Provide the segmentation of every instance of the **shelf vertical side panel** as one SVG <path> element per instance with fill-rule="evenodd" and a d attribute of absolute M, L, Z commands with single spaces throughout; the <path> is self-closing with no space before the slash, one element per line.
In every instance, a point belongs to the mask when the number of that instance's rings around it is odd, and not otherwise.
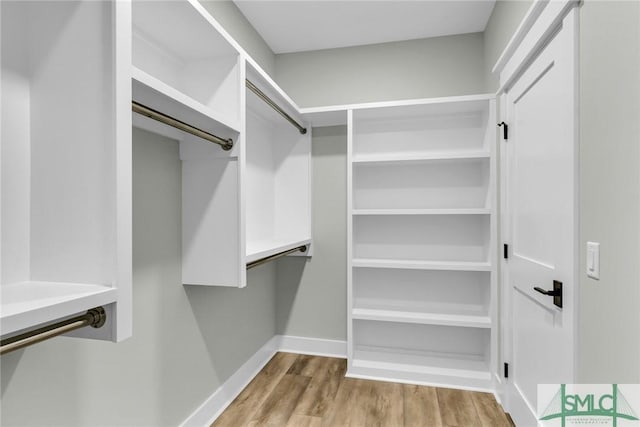
<path fill-rule="evenodd" d="M 190 285 L 221 286 L 240 287 L 242 274 L 237 266 L 244 263 L 244 256 L 240 254 L 239 230 L 240 226 L 238 183 L 238 163 L 236 158 L 207 158 L 203 159 L 183 159 L 182 168 L 182 263 L 183 267 L 182 276 L 183 284 Z M 193 140 L 184 140 L 181 144 L 207 143 Z"/>
<path fill-rule="evenodd" d="M 354 126 L 353 110 L 347 110 L 347 208 L 346 212 L 347 218 L 347 320 L 347 342 L 348 372 L 353 368 L 354 352 L 353 318 L 352 314 L 354 306 L 353 303 L 353 218 L 353 152 L 355 131 Z"/>
<path fill-rule="evenodd" d="M 239 84 L 237 90 L 240 101 L 239 108 L 241 131 L 238 136 L 235 149 L 237 156 L 237 178 L 238 198 L 237 202 L 239 223 L 238 224 L 238 263 L 237 267 L 238 283 L 238 287 L 243 288 L 247 286 L 246 254 L 247 252 L 247 206 L 246 202 L 247 186 L 246 180 L 247 160 L 247 104 L 246 100 L 247 92 L 246 84 L 243 84 L 246 78 L 247 64 L 246 55 L 241 53 L 238 57 L 238 62 Z"/>
<path fill-rule="evenodd" d="M 114 9 L 115 31 L 114 38 L 115 52 L 114 56 L 115 70 L 115 80 L 116 154 L 117 173 L 116 192 L 117 225 L 116 230 L 116 284 L 118 291 L 118 299 L 116 309 L 114 340 L 120 341 L 132 335 L 133 302 L 132 297 L 132 180 L 132 118 L 130 110 L 130 102 L 132 98 L 131 75 L 132 48 L 131 35 L 131 27 L 132 17 L 131 6 L 129 2 L 114 2 Z"/>
<path fill-rule="evenodd" d="M 492 213 L 490 219 L 489 234 L 489 261 L 491 266 L 490 293 L 489 301 L 490 301 L 491 334 L 489 352 L 487 359 L 490 360 L 490 370 L 492 374 L 492 379 L 498 377 L 499 367 L 499 356 L 500 352 L 498 335 L 499 327 L 499 322 L 498 311 L 499 307 L 498 286 L 498 275 L 499 269 L 498 264 L 498 246 L 499 230 L 498 226 L 499 214 L 498 210 L 499 202 L 499 192 L 497 174 L 499 162 L 497 155 L 497 143 L 498 139 L 496 111 L 496 99 L 493 98 L 488 101 L 489 105 L 487 120 L 485 140 L 491 154 L 489 170 L 489 195 L 488 206 Z"/>

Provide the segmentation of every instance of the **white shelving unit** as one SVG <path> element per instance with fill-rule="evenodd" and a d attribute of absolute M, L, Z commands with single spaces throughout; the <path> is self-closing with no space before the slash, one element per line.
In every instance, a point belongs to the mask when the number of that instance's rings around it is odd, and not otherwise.
<path fill-rule="evenodd" d="M 491 95 L 473 96 L 356 106 L 348 112 L 349 145 L 348 150 L 348 296 L 349 304 L 348 345 L 348 376 L 487 390 L 491 390 L 496 354 L 495 277 L 496 254 L 495 229 L 495 105 Z"/>
<path fill-rule="evenodd" d="M 247 77 L 275 102 L 302 123 L 298 108 L 208 13 L 197 0 L 179 1 L 155 1 L 133 0 L 133 100 L 150 108 L 234 143 L 232 150 L 225 151 L 219 146 L 141 115 L 134 114 L 134 125 L 179 141 L 182 172 L 183 283 L 189 285 L 245 287 L 246 283 L 246 264 L 311 242 L 310 223 L 310 130 L 305 136 L 245 87 Z"/>
<path fill-rule="evenodd" d="M 311 128 L 306 125 L 297 108 L 279 88 L 258 68 L 252 64 L 247 65 L 247 79 L 282 108 L 297 122 L 308 128 L 304 134 L 250 90 L 246 89 L 246 137 L 245 190 L 247 195 L 246 202 L 246 263 L 311 243 Z M 310 245 L 307 251 L 291 255 L 310 256 Z"/>
<path fill-rule="evenodd" d="M 241 66 L 240 54 L 233 41 L 223 35 L 220 28 L 201 5 L 196 0 L 178 1 L 154 1 L 134 0 L 132 4 L 133 16 L 133 62 L 134 98 L 151 107 L 159 106 L 164 113 L 174 102 L 180 106 L 170 112 L 190 124 L 200 126 L 205 130 L 214 131 L 226 127 L 237 132 L 241 130 L 241 104 L 240 100 Z M 198 121 L 198 114 L 203 119 Z"/>
<path fill-rule="evenodd" d="M 1 335 L 6 338 L 19 332 L 76 315 L 101 305 L 107 312 L 107 324 L 100 329 L 84 328 L 72 333 L 77 336 L 117 341 L 131 336 L 131 132 L 129 67 L 131 50 L 130 31 L 130 7 L 127 3 L 81 1 L 4 2 L 0 4 L 2 20 L 2 119 L 1 308 Z"/>
<path fill-rule="evenodd" d="M 243 235 L 240 218 L 242 206 L 240 157 L 242 150 L 242 105 L 244 62 L 236 45 L 196 0 L 182 1 L 154 1 L 134 0 L 132 4 L 133 61 L 132 80 L 134 101 L 234 143 L 234 147 L 226 152 L 220 146 L 135 113 L 133 125 L 180 141 L 180 155 L 182 162 L 182 185 L 183 283 L 197 285 L 245 286 Z"/>

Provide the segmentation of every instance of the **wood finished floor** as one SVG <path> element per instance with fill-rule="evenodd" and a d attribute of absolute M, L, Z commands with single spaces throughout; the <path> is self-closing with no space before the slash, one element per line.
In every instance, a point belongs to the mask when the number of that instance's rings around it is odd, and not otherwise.
<path fill-rule="evenodd" d="M 338 427 L 342 426 L 365 427 L 392 427 L 407 426 L 444 427 L 462 426 L 512 427 L 511 423 L 492 394 L 440 388 L 345 378 L 346 360 L 342 359 L 302 355 L 281 352 L 276 354 L 261 371 L 211 426 L 216 427 L 255 427 L 262 426 L 285 427 Z"/>

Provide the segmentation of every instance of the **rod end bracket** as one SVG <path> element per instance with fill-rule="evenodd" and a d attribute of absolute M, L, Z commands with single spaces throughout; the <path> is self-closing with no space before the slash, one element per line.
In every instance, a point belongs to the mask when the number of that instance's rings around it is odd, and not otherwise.
<path fill-rule="evenodd" d="M 103 307 L 98 307 L 88 310 L 87 315 L 90 319 L 90 326 L 94 328 L 99 328 L 103 326 L 106 322 L 107 317 L 106 312 Z"/>

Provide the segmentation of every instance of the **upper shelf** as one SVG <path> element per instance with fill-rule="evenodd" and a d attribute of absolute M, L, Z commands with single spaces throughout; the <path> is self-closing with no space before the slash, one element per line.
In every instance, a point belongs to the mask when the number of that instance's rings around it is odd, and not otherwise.
<path fill-rule="evenodd" d="M 222 132 L 232 130 L 239 133 L 241 126 L 240 102 L 241 80 L 240 53 L 235 45 L 197 1 L 151 1 L 135 0 L 132 4 L 132 19 L 133 96 L 134 100 L 207 131 Z"/>
<path fill-rule="evenodd" d="M 142 70 L 134 67 L 132 71 L 132 98 L 142 104 L 196 127 L 222 137 L 236 139 L 235 135 L 240 132 L 241 126 L 238 118 L 228 117 L 197 101 Z M 133 120 L 137 126 L 170 137 L 180 139 L 178 131 L 168 127 L 160 128 L 152 122 L 141 116 L 136 115 Z"/>
<path fill-rule="evenodd" d="M 300 112 L 305 115 L 306 120 L 310 122 L 313 127 L 327 126 L 346 125 L 348 120 L 347 115 L 348 110 L 360 111 L 361 110 L 372 110 L 374 115 L 376 110 L 381 112 L 385 116 L 384 109 L 390 108 L 424 106 L 423 108 L 434 108 L 441 109 L 442 104 L 449 104 L 456 108 L 455 105 L 467 104 L 467 106 L 474 104 L 482 103 L 495 97 L 493 94 L 478 94 L 474 95 L 434 98 L 413 99 L 362 103 L 311 107 L 300 108 Z"/>

